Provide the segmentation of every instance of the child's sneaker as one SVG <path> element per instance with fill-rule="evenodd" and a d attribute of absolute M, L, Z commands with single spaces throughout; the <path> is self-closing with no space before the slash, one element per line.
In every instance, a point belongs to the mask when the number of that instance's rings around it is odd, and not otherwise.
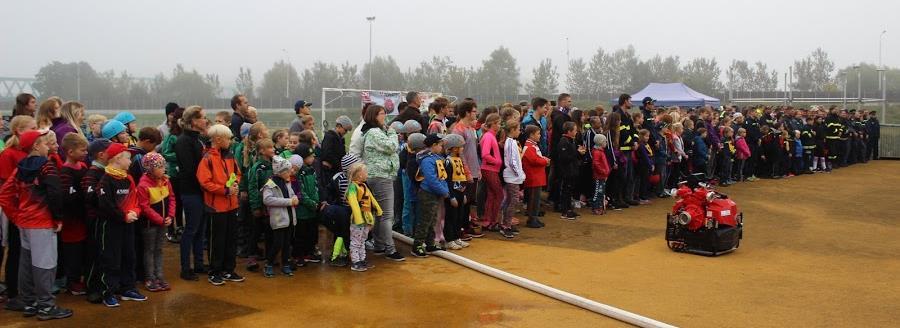
<path fill-rule="evenodd" d="M 254 257 L 250 256 L 252 257 L 248 258 L 246 269 L 251 272 L 255 272 L 259 269 L 259 265 Z"/>
<path fill-rule="evenodd" d="M 469 243 L 464 240 L 460 239 L 457 239 L 456 242 L 458 244 L 464 248 L 469 247 L 470 245 Z"/>
<path fill-rule="evenodd" d="M 508 228 L 504 228 L 500 230 L 500 234 L 504 237 L 508 239 L 514 238 L 515 236 L 515 234 Z"/>
<path fill-rule="evenodd" d="M 122 293 L 121 298 L 122 300 L 137 301 L 141 302 L 147 300 L 147 297 L 141 294 L 135 289 L 131 289 Z"/>
<path fill-rule="evenodd" d="M 366 260 L 362 260 L 364 261 L 361 261 L 367 270 L 375 267 L 375 265 L 370 263 Z"/>
<path fill-rule="evenodd" d="M 336 267 L 343 267 L 348 265 L 348 260 L 346 256 L 340 256 L 330 261 L 330 265 Z"/>
<path fill-rule="evenodd" d="M 86 294 L 86 290 L 85 285 L 81 282 L 76 282 L 71 284 L 70 284 L 68 288 L 67 288 L 72 295 L 77 296 L 85 295 Z"/>
<path fill-rule="evenodd" d="M 73 315 L 73 311 L 69 309 L 62 308 L 54 305 L 40 309 L 37 313 L 38 320 L 42 321 L 56 319 L 61 319 L 70 317 Z"/>
<path fill-rule="evenodd" d="M 155 280 L 148 280 L 146 281 L 145 282 L 145 286 L 148 291 L 153 292 L 158 292 L 163 290 L 158 284 Z"/>
<path fill-rule="evenodd" d="M 415 246 L 412 248 L 411 253 L 413 256 L 423 258 L 428 257 L 428 253 L 426 251 L 426 247 L 424 244 L 420 244 Z"/>
<path fill-rule="evenodd" d="M 168 291 L 171 290 L 171 285 L 170 287 L 169 283 L 162 279 L 158 279 L 157 281 L 157 285 L 164 291 Z"/>
<path fill-rule="evenodd" d="M 513 234 L 518 235 L 520 232 L 518 228 L 514 225 L 512 225 L 509 229 Z"/>
<path fill-rule="evenodd" d="M 274 276 L 274 270 L 272 265 L 266 264 L 263 271 L 264 277 L 269 278 L 273 278 Z"/>
<path fill-rule="evenodd" d="M 352 264 L 351 265 L 351 270 L 354 271 L 359 272 L 363 272 L 367 270 L 367 269 L 363 261 L 359 261 Z"/>
<path fill-rule="evenodd" d="M 120 305 L 118 300 L 115 295 L 110 295 L 103 298 L 103 303 L 106 307 L 110 307 L 110 308 L 114 307 L 118 307 Z"/>
<path fill-rule="evenodd" d="M 289 265 L 286 265 L 282 267 L 282 273 L 287 276 L 292 276 L 294 275 L 293 271 Z"/>
<path fill-rule="evenodd" d="M 220 286 L 225 284 L 225 280 L 223 279 L 221 275 L 215 274 L 213 275 L 209 275 L 208 278 L 208 282 L 215 286 Z"/>
<path fill-rule="evenodd" d="M 430 245 L 425 247 L 425 250 L 427 254 L 431 254 L 435 253 L 439 251 L 444 251 L 445 249 L 438 245 Z"/>
<path fill-rule="evenodd" d="M 447 243 L 446 247 L 451 250 L 458 250 L 462 249 L 462 246 L 460 245 L 454 240 L 454 241 L 447 242 Z"/>
<path fill-rule="evenodd" d="M 23 313 L 23 317 L 27 317 L 25 318 L 36 316 L 39 311 L 38 307 L 37 309 L 37 304 L 30 304 L 24 306 L 22 311 Z"/>
<path fill-rule="evenodd" d="M 313 255 L 308 255 L 303 257 L 304 262 L 318 263 L 322 262 L 322 258 L 321 255 L 317 254 L 311 254 Z"/>
<path fill-rule="evenodd" d="M 234 282 L 242 282 L 246 279 L 244 277 L 234 272 L 229 272 L 222 275 L 222 278 L 227 281 Z"/>
<path fill-rule="evenodd" d="M 396 262 L 400 262 L 405 261 L 405 257 L 402 256 L 398 251 L 394 251 L 393 253 L 385 255 L 385 258 Z"/>

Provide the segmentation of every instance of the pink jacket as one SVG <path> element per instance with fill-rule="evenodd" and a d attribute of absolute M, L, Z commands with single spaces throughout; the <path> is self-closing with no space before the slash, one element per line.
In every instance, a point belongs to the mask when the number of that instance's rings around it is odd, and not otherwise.
<path fill-rule="evenodd" d="M 500 172 L 500 168 L 502 164 L 502 161 L 498 143 L 494 132 L 488 130 L 482 135 L 481 144 L 481 156 L 482 158 L 481 169 L 490 172 Z"/>
<path fill-rule="evenodd" d="M 745 160 L 749 158 L 751 154 L 748 146 L 745 139 L 741 137 L 737 137 L 735 142 L 736 150 L 736 158 L 740 160 Z"/>
<path fill-rule="evenodd" d="M 166 178 L 158 181 L 151 178 L 146 174 L 141 177 L 137 187 L 138 205 L 141 210 L 141 215 L 155 225 L 159 226 L 163 226 L 166 217 L 175 217 L 176 199 L 170 181 Z M 154 200 L 167 192 L 166 196 L 159 199 Z"/>

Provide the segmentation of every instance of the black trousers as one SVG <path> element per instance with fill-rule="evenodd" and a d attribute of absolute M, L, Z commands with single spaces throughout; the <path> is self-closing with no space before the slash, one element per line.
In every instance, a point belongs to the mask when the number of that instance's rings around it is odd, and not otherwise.
<path fill-rule="evenodd" d="M 294 257 L 302 257 L 314 254 L 316 245 L 318 242 L 318 221 L 314 218 L 310 218 L 306 219 L 298 219 L 298 223 L 297 227 L 294 231 L 292 242 L 293 244 L 293 248 L 292 252 Z M 348 235 L 349 233 L 349 225 L 348 227 Z"/>
<path fill-rule="evenodd" d="M 67 283 L 70 284 L 81 282 L 82 276 L 86 276 L 85 260 L 87 252 L 86 241 L 80 241 L 82 242 L 62 243 L 62 250 L 61 255 L 63 268 L 62 268 L 67 279 Z"/>
<path fill-rule="evenodd" d="M 576 183 L 577 178 L 562 178 L 558 180 L 559 184 L 559 197 L 557 203 L 559 206 L 560 212 L 564 214 L 572 210 L 572 198 L 574 191 Z"/>
<path fill-rule="evenodd" d="M 277 264 L 284 265 L 288 265 L 291 254 L 291 237 L 296 227 L 292 225 L 288 227 L 276 229 L 269 229 L 267 234 L 266 249 L 266 256 L 267 264 L 273 266 Z M 276 257 L 280 252 L 280 262 Z"/>
<path fill-rule="evenodd" d="M 350 239 L 350 235 L 349 231 L 351 211 L 350 207 L 345 205 L 329 205 L 324 208 L 321 217 L 322 219 L 321 224 L 333 234 L 335 239 L 340 236 L 343 240 L 344 250 L 349 251 L 348 247 Z"/>
<path fill-rule="evenodd" d="M 100 262 L 102 239 L 102 233 L 101 229 L 103 221 L 89 218 L 86 220 L 88 232 L 85 248 L 86 248 L 84 265 L 87 270 L 85 278 L 85 283 L 87 287 L 88 294 L 97 294 L 102 292 L 102 283 L 100 280 L 101 275 L 100 266 Z"/>
<path fill-rule="evenodd" d="M 19 263 L 21 251 L 21 242 L 19 230 L 11 221 L 8 226 L 8 251 L 4 268 L 5 268 L 5 276 L 4 281 L 7 287 L 6 293 L 9 299 L 12 299 L 18 296 L 18 279 Z M 2 249 L 0 249 L 0 259 L 3 255 Z"/>
<path fill-rule="evenodd" d="M 469 214 L 469 207 L 463 202 L 464 195 L 457 191 L 451 191 L 451 197 L 445 200 L 445 221 L 443 231 L 444 236 L 446 241 L 453 241 L 459 239 L 461 230 L 465 225 L 463 224 L 467 221 Z M 458 207 L 454 207 L 449 203 L 451 198 L 456 199 L 458 203 Z"/>
<path fill-rule="evenodd" d="M 876 160 L 879 159 L 879 137 L 870 137 L 867 142 L 867 153 L 866 158 L 868 159 L 872 159 Z"/>
<path fill-rule="evenodd" d="M 99 221 L 102 241 L 101 246 L 100 268 L 101 274 L 102 292 L 105 297 L 121 293 L 135 288 L 135 273 L 134 224 L 126 223 L 120 219 L 103 219 Z"/>
<path fill-rule="evenodd" d="M 234 272 L 236 265 L 237 214 L 235 209 L 227 212 L 209 214 L 210 219 L 209 224 L 210 230 L 209 249 L 210 275 L 220 275 L 226 273 Z"/>

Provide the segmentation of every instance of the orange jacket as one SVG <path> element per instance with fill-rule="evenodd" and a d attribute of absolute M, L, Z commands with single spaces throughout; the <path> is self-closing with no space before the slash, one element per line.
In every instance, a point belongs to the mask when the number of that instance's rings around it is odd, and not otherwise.
<path fill-rule="evenodd" d="M 204 202 L 208 212 L 217 213 L 221 213 L 237 209 L 239 206 L 238 194 L 230 194 L 229 189 L 226 185 L 233 174 L 235 178 L 231 183 L 235 185 L 240 182 L 241 173 L 231 153 L 227 150 L 223 151 L 212 147 L 204 156 L 198 165 L 197 170 L 197 175 L 198 181 L 204 193 Z"/>

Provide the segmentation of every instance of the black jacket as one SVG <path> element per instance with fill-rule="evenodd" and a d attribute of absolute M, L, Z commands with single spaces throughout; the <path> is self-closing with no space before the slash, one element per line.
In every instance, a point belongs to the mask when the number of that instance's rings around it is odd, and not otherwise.
<path fill-rule="evenodd" d="M 633 144 L 637 142 L 638 138 L 638 133 L 635 127 L 632 119 L 629 114 L 624 112 L 620 106 L 617 105 L 613 107 L 613 112 L 618 113 L 621 117 L 621 121 L 619 131 L 620 132 L 619 139 L 619 144 L 620 150 L 624 151 L 633 150 Z"/>
<path fill-rule="evenodd" d="M 202 190 L 196 176 L 197 168 L 204 154 L 204 145 L 199 136 L 199 132 L 191 130 L 186 130 L 176 139 L 175 148 L 178 168 L 180 173 L 177 178 L 180 179 L 179 190 L 175 191 L 179 194 L 185 194 L 202 195 Z"/>
<path fill-rule="evenodd" d="M 338 133 L 333 130 L 329 130 L 324 133 L 321 149 L 321 154 L 320 159 L 324 162 L 328 162 L 332 168 L 327 171 L 331 173 L 327 178 L 330 179 L 332 175 L 340 170 L 340 166 L 341 160 L 346 153 L 345 140 Z"/>
<path fill-rule="evenodd" d="M 568 179 L 573 179 L 577 177 L 579 171 L 578 169 L 581 162 L 581 154 L 578 152 L 577 147 L 571 138 L 570 138 L 564 136 L 560 138 L 559 142 L 555 148 L 557 151 L 558 160 L 556 163 L 557 167 L 563 178 Z"/>
<path fill-rule="evenodd" d="M 552 145 L 550 151 L 550 158 L 555 161 L 559 153 L 558 147 L 552 147 L 558 145 L 564 132 L 563 129 L 563 125 L 567 122 L 572 121 L 571 117 L 558 109 L 552 111 L 550 116 L 552 129 L 550 144 Z"/>
<path fill-rule="evenodd" d="M 404 123 L 409 120 L 415 120 L 419 122 L 423 130 L 423 131 L 427 130 L 428 124 L 428 119 L 425 114 L 424 116 L 418 108 L 408 106 L 408 107 L 390 122 L 399 122 Z"/>

